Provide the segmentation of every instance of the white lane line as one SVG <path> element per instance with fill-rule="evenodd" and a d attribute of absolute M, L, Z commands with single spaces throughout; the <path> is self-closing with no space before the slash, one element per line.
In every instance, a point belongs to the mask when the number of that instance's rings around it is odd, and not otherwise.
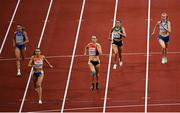
<path fill-rule="evenodd" d="M 51 9 L 53 1 L 54 0 L 50 0 L 49 6 L 48 9 L 46 16 L 45 22 L 42 30 L 39 42 L 37 47 L 39 48 L 41 44 L 44 33 L 47 23 L 48 19 Z M 32 67 L 31 69 L 28 80 L 26 86 L 22 101 L 19 109 L 19 113 L 23 112 L 22 111 L 22 110 L 25 100 L 29 86 L 30 82 L 32 75 L 31 77 L 33 69 Z"/>
<path fill-rule="evenodd" d="M 135 104 L 133 105 L 129 105 L 115 106 L 107 106 L 107 108 L 112 108 L 110 109 L 115 108 L 126 108 L 139 107 L 144 107 L 144 105 L 142 104 Z M 180 104 L 180 103 L 167 103 L 163 104 L 150 104 L 147 106 L 151 107 L 164 106 L 179 106 Z M 64 109 L 67 111 L 78 110 L 82 110 L 95 109 L 100 109 L 103 107 L 99 106 L 101 107 L 88 107 L 80 108 L 76 108 Z"/>
<path fill-rule="evenodd" d="M 149 77 L 149 45 L 150 41 L 149 43 L 150 35 L 150 16 L 151 4 L 151 0 L 148 0 L 148 19 L 147 23 L 148 21 L 147 32 L 147 47 L 146 62 L 146 74 L 145 89 L 145 101 L 144 112 L 147 113 L 148 111 L 148 83 L 149 79 L 148 81 Z"/>
<path fill-rule="evenodd" d="M 1 54 L 3 49 L 6 41 L 7 39 L 7 37 L 8 35 L 12 24 L 15 16 L 18 8 L 21 0 L 18 0 L 17 4 L 16 5 L 15 9 L 10 22 L 7 30 L 2 43 L 0 50 L 0 56 Z"/>
<path fill-rule="evenodd" d="M 119 105 L 115 106 L 108 106 L 106 107 L 110 109 L 117 108 L 131 108 L 140 107 L 144 107 L 144 104 L 133 104 L 131 105 L 123 105 L 119 106 L 121 105 L 117 106 Z M 63 109 L 67 112 L 70 111 L 74 111 L 75 112 L 77 110 L 89 110 L 102 109 L 102 106 L 97 106 L 99 107 L 83 107 L 75 108 Z M 148 104 L 149 107 L 153 107 L 168 106 L 180 106 L 180 103 L 160 103 L 158 104 Z M 60 110 L 58 109 L 50 109 L 52 110 L 48 110 L 34 111 L 35 112 L 57 112 Z M 163 113 L 161 112 L 152 112 L 153 113 Z M 145 113 L 143 112 L 137 112 L 140 113 Z M 152 113 L 150 112 L 148 112 L 148 113 Z M 122 112 L 117 112 L 120 113 Z"/>
<path fill-rule="evenodd" d="M 103 113 L 107 112 L 106 111 L 107 95 L 108 95 L 108 87 L 110 75 L 111 62 L 112 54 L 112 45 L 111 43 L 110 50 L 109 60 L 108 69 L 106 82 L 106 86 L 105 91 L 104 100 Z M 116 17 L 117 13 L 118 4 L 118 0 L 116 0 L 115 4 L 114 15 L 113 22 L 113 26 L 115 26 Z M 111 38 L 113 38 L 112 35 Z"/>
<path fill-rule="evenodd" d="M 65 90 L 62 104 L 61 109 L 61 113 L 63 113 L 66 99 L 67 95 L 67 93 L 68 89 L 71 76 L 72 69 L 75 55 L 76 51 L 77 44 L 79 36 L 79 34 L 81 26 L 82 19 L 85 5 L 86 0 L 83 0 L 82 6 L 81 10 L 80 17 L 77 30 L 76 37 L 74 45 L 74 47 L 71 60 L 70 66 L 69 70 L 68 77 Z"/>
<path fill-rule="evenodd" d="M 49 59 L 58 58 L 71 58 L 72 56 L 73 55 L 56 55 L 52 56 L 47 56 L 45 57 Z M 147 53 L 142 53 L 144 52 L 140 53 L 122 53 L 123 56 L 129 56 L 138 55 L 142 55 L 147 56 Z M 6 58 L 0 57 L 0 61 L 13 61 L 17 59 L 15 58 Z M 160 55 L 163 53 L 159 52 L 151 52 L 150 51 L 149 56 L 156 55 Z M 167 52 L 167 54 L 171 55 L 175 55 L 180 54 L 180 52 Z M 80 54 L 78 55 L 73 56 L 75 57 L 88 57 L 82 54 Z M 109 54 L 103 54 L 100 56 L 109 56 Z M 29 57 L 24 58 L 27 60 L 31 58 Z"/>

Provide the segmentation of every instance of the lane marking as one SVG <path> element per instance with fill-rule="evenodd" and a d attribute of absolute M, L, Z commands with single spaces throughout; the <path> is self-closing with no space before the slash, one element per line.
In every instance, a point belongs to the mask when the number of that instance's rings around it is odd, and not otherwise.
<path fill-rule="evenodd" d="M 148 105 L 147 107 L 148 103 L 148 83 L 149 79 L 148 81 L 149 77 L 149 57 L 150 53 L 149 55 L 150 51 L 150 45 L 149 47 L 150 43 L 150 40 L 149 42 L 150 36 L 150 23 L 151 19 L 150 21 L 151 15 L 150 16 L 151 6 L 151 0 L 148 0 L 148 11 L 147 9 L 148 13 L 148 19 L 147 23 L 148 21 L 147 32 L 147 49 L 146 64 L 146 74 L 145 89 L 145 100 L 144 98 L 145 102 L 144 111 L 146 113 L 148 112 Z"/>
<path fill-rule="evenodd" d="M 73 56 L 71 55 L 55 55 L 57 56 L 53 55 L 55 56 L 47 56 L 45 57 L 49 59 L 58 58 L 70 58 Z M 129 56 L 138 55 L 142 55 L 147 56 L 147 53 L 142 53 L 144 52 L 140 53 L 122 53 L 123 56 Z M 17 59 L 15 58 L 8 58 L 0 57 L 0 61 L 13 61 Z M 155 55 L 160 55 L 163 53 L 159 52 L 152 52 L 148 55 L 150 56 Z M 180 54 L 180 52 L 168 52 L 167 54 L 175 55 Z M 82 55 L 78 54 L 80 55 L 76 55 L 73 57 L 86 57 L 88 56 Z M 103 54 L 100 56 L 109 56 L 109 54 Z M 28 60 L 31 58 L 29 57 L 24 58 L 27 60 Z"/>
<path fill-rule="evenodd" d="M 131 108 L 140 107 L 144 107 L 144 104 L 133 104 L 131 105 L 114 106 L 107 106 L 108 109 L 119 108 Z M 64 109 L 65 111 L 69 111 L 84 110 L 90 110 L 101 109 L 104 107 L 100 106 L 98 107 L 86 107 L 72 108 Z M 160 103 L 158 104 L 148 104 L 149 107 L 153 107 L 164 106 L 180 106 L 180 103 Z M 48 110 L 34 111 L 32 112 L 57 112 L 61 110 L 57 109 L 51 109 L 53 110 Z M 150 113 L 163 113 L 161 112 L 147 112 Z M 143 112 L 137 112 L 140 113 L 145 113 Z M 117 112 L 120 113 L 122 112 Z"/>
<path fill-rule="evenodd" d="M 112 45 L 111 43 L 110 49 L 109 60 L 107 74 L 106 85 L 104 99 L 103 112 L 104 113 L 106 112 L 107 96 L 108 94 L 108 89 L 110 74 L 111 63 L 112 55 Z M 116 0 L 115 4 L 114 15 L 113 22 L 113 26 L 115 26 L 115 24 L 117 13 L 118 4 L 118 0 Z M 111 38 L 113 39 L 112 35 Z"/>
<path fill-rule="evenodd" d="M 61 113 L 63 113 L 66 100 L 67 94 L 68 89 L 71 76 L 72 69 L 74 61 L 76 50 L 78 40 L 79 36 L 79 34 L 81 26 L 82 19 L 85 5 L 86 1 L 87 0 L 83 0 L 82 6 L 81 10 L 80 17 L 77 30 L 76 35 L 75 44 L 74 42 L 74 47 L 71 59 L 70 67 L 69 70 L 68 77 L 65 89 L 63 100 L 61 108 Z"/>
<path fill-rule="evenodd" d="M 16 14 L 18 8 L 21 0 L 18 0 L 17 4 L 16 5 L 15 9 L 12 16 L 7 30 L 2 43 L 0 50 L 0 56 L 1 54 L 3 49 L 6 41 L 7 39 L 7 37 L 8 35 L 13 22 L 15 21 L 13 21 Z"/>
<path fill-rule="evenodd" d="M 39 41 L 37 46 L 39 49 L 42 41 L 42 39 L 44 34 L 48 19 L 51 9 L 53 1 L 54 0 L 50 0 L 49 6 L 48 9 L 46 16 L 45 22 L 43 27 Z M 31 68 L 31 69 L 28 80 L 26 86 L 22 101 L 19 109 L 19 113 L 23 112 L 22 111 L 22 110 L 26 97 L 30 82 L 32 75 L 31 77 L 33 70 L 33 68 Z"/>

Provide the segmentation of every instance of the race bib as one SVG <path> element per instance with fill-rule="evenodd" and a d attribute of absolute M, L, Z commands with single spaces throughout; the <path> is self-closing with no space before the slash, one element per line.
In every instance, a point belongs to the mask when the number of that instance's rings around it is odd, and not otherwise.
<path fill-rule="evenodd" d="M 120 38 L 120 34 L 118 32 L 114 31 L 113 32 L 112 34 L 113 38 Z"/>
<path fill-rule="evenodd" d="M 96 54 L 96 48 L 91 48 L 93 47 L 89 48 L 89 55 L 91 56 L 95 56 Z"/>

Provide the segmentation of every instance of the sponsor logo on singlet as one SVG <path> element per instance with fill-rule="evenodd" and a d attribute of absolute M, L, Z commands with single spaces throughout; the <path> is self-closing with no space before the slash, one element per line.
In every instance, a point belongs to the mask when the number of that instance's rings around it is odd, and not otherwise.
<path fill-rule="evenodd" d="M 112 35 L 114 39 L 117 39 L 121 38 L 121 35 L 118 33 L 122 32 L 121 29 L 122 28 L 113 28 L 113 30 Z"/>
<path fill-rule="evenodd" d="M 16 43 L 20 43 L 24 42 L 24 37 L 23 33 L 19 32 L 18 31 L 15 35 L 15 37 Z"/>
<path fill-rule="evenodd" d="M 95 56 L 96 54 L 97 49 L 96 48 L 96 44 L 94 44 L 90 43 L 89 46 L 89 56 Z"/>
<path fill-rule="evenodd" d="M 41 59 L 36 59 L 35 58 L 34 63 L 35 66 L 33 67 L 38 68 L 43 68 L 43 60 Z"/>

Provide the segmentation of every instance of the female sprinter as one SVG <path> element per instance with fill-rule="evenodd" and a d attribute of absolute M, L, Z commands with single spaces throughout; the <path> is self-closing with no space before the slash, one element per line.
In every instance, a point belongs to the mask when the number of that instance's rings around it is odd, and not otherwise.
<path fill-rule="evenodd" d="M 38 103 L 41 104 L 42 104 L 42 87 L 41 87 L 44 75 L 43 66 L 44 62 L 43 64 L 44 60 L 52 69 L 53 67 L 48 61 L 43 54 L 42 56 L 41 53 L 41 52 L 39 48 L 37 48 L 34 53 L 34 54 L 31 58 L 28 65 L 29 67 L 33 67 L 33 78 L 35 89 L 35 91 L 37 91 L 39 99 Z"/>
<path fill-rule="evenodd" d="M 89 60 L 88 63 L 92 76 L 91 86 L 90 89 L 93 90 L 94 90 L 95 84 L 95 80 L 93 79 L 96 79 L 96 88 L 98 91 L 99 87 L 99 83 L 98 79 L 99 81 L 100 66 L 100 60 L 99 55 L 103 54 L 102 53 L 101 45 L 98 43 L 97 44 L 97 40 L 96 36 L 92 36 L 91 41 L 92 39 L 92 42 L 86 45 L 88 46 L 85 47 L 85 51 L 84 55 L 86 55 L 87 51 L 88 51 Z"/>
<path fill-rule="evenodd" d="M 117 57 L 119 56 L 119 65 L 121 66 L 123 65 L 122 58 L 123 41 L 123 37 L 124 39 L 126 36 L 125 28 L 123 27 L 121 22 L 120 21 L 116 21 L 115 26 L 116 27 L 113 27 L 110 33 L 110 37 L 109 40 L 112 41 L 112 47 L 114 55 L 114 62 L 113 69 L 116 69 L 117 67 L 118 61 Z M 113 42 L 112 40 L 113 38 Z"/>
<path fill-rule="evenodd" d="M 156 24 L 152 33 L 152 35 L 154 35 L 157 27 L 159 27 L 159 32 L 158 41 L 162 49 L 162 59 L 161 63 L 163 64 L 167 63 L 167 49 L 169 40 L 169 36 L 171 31 L 171 24 L 169 20 L 168 21 L 168 17 L 167 13 L 162 13 L 161 16 L 161 21 L 158 21 Z"/>
<path fill-rule="evenodd" d="M 17 61 L 16 59 L 17 71 L 17 76 L 20 76 L 21 74 L 20 67 L 20 63 L 21 57 L 23 61 L 24 60 L 26 48 L 26 43 L 30 42 L 29 41 L 27 34 L 23 27 L 21 25 L 17 25 L 17 31 L 15 32 L 15 36 L 13 41 L 13 45 L 15 48 L 15 54 Z"/>

